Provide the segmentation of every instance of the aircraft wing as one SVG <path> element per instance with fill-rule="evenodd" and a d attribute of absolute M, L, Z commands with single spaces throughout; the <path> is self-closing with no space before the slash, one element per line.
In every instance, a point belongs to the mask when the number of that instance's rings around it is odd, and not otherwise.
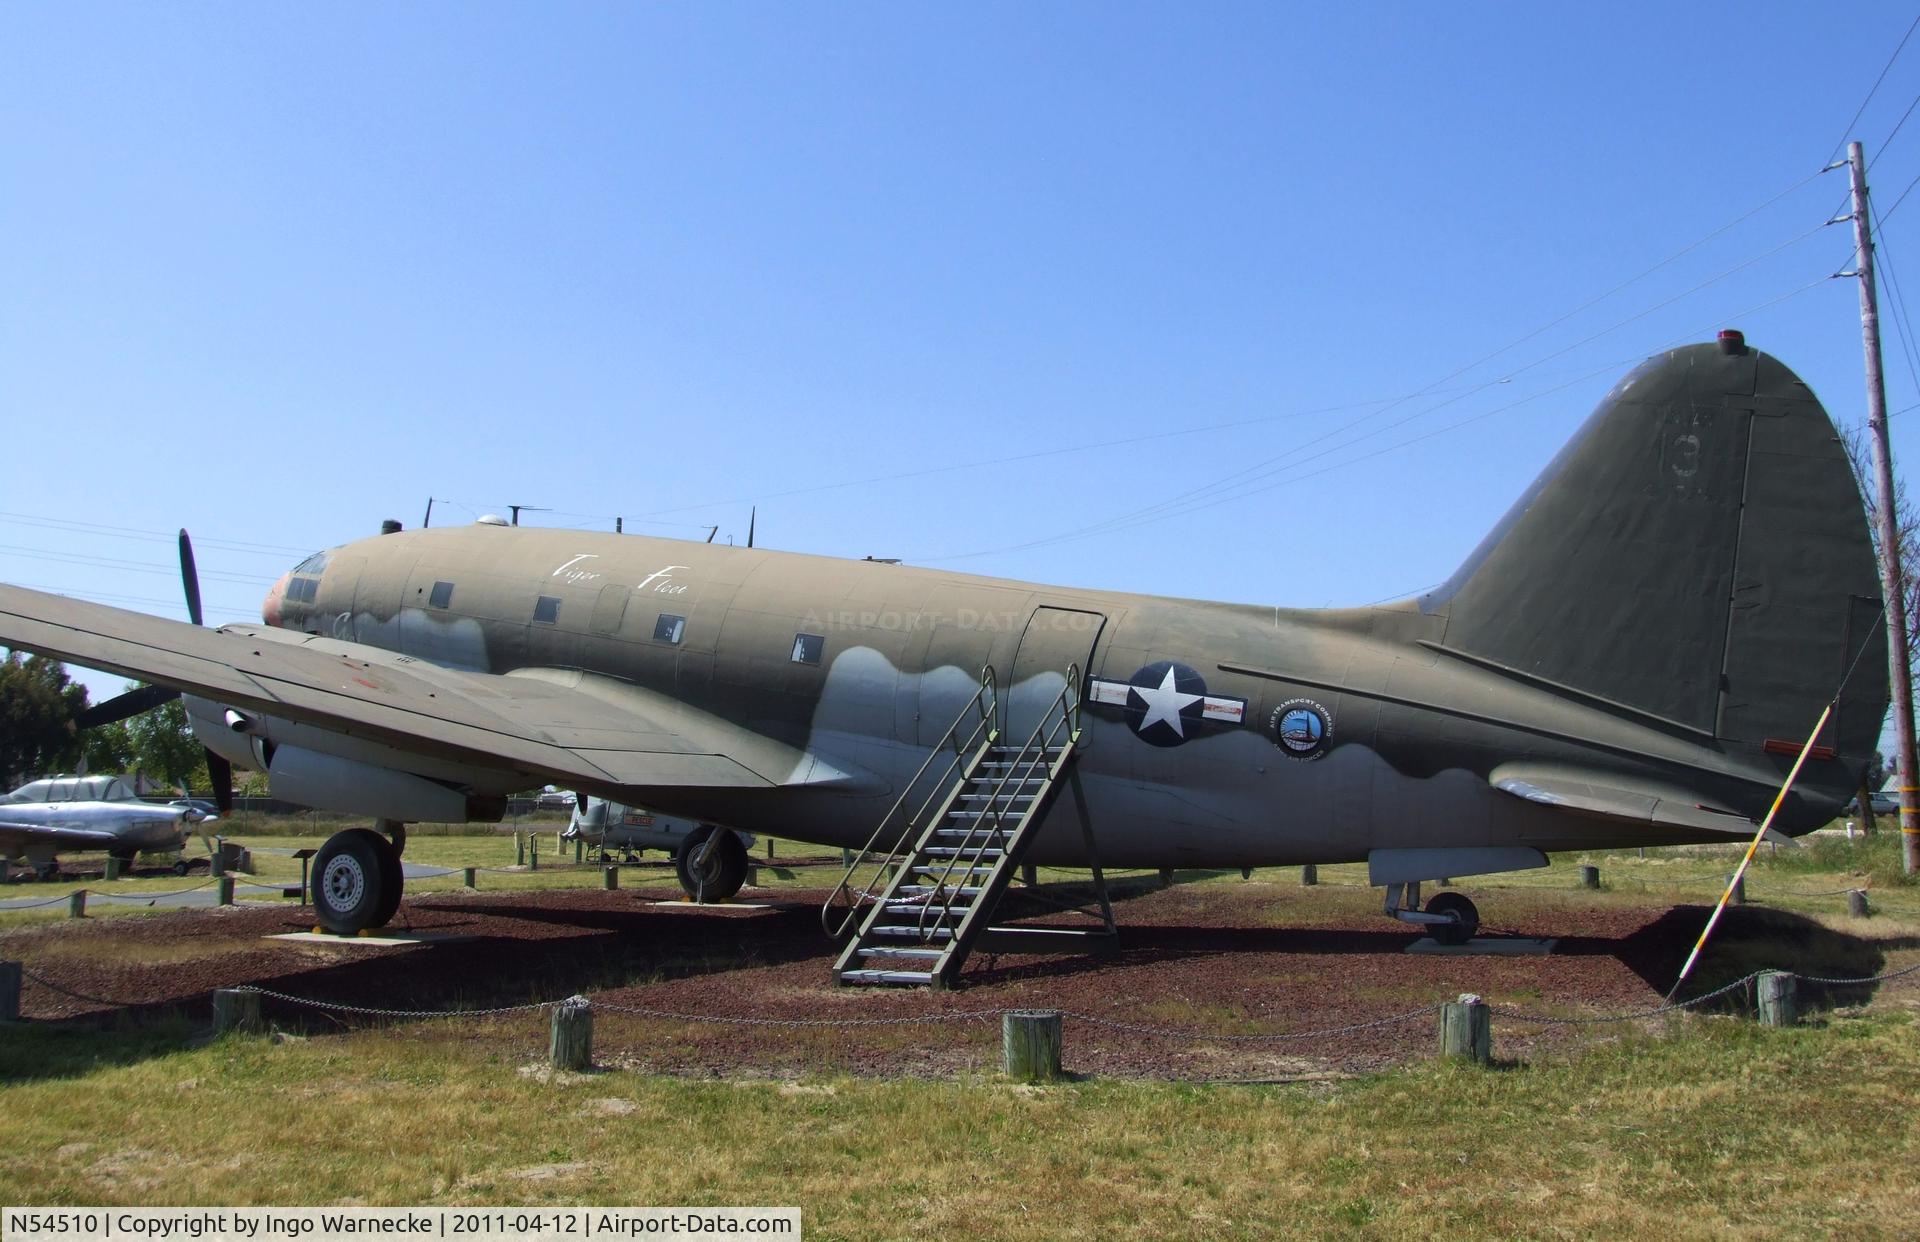
<path fill-rule="evenodd" d="M 1589 773 L 1570 768 L 1517 763 L 1500 765 L 1488 777 L 1495 787 L 1522 799 L 1611 820 L 1716 833 L 1749 840 L 1758 825 L 1742 813 L 1713 806 L 1710 801 L 1680 789 L 1609 773 Z M 1769 828 L 1766 839 L 1777 843 L 1798 844 L 1784 834 Z"/>
<path fill-rule="evenodd" d="M 113 832 L 93 829 L 74 828 L 0 820 L 0 856 L 17 854 L 24 850 L 28 843 L 35 841 L 56 843 L 70 850 L 107 849 L 121 844 Z"/>
<path fill-rule="evenodd" d="M 173 687 L 236 708 L 388 744 L 402 751 L 493 767 L 507 766 L 563 784 L 592 783 L 626 786 L 747 788 L 847 780 L 847 775 L 792 747 L 630 683 L 570 670 L 529 670 L 522 676 L 455 671 L 378 648 L 257 626 L 203 627 L 13 586 L 0 585 L 0 644 Z"/>

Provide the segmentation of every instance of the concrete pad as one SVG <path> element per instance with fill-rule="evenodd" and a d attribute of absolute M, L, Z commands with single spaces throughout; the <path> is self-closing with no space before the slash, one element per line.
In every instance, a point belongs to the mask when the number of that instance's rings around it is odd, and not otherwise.
<path fill-rule="evenodd" d="M 425 931 L 372 935 L 344 936 L 323 932 L 308 932 L 276 934 L 263 937 L 270 940 L 325 944 L 343 947 L 386 947 L 441 943 L 455 943 L 477 939 L 475 935 L 468 934 Z"/>
<path fill-rule="evenodd" d="M 1550 954 L 1557 942 L 1557 938 L 1542 939 L 1514 937 L 1488 938 L 1476 938 L 1460 945 L 1443 945 L 1429 937 L 1417 941 L 1406 948 L 1406 953 L 1448 956 L 1544 956 Z"/>
<path fill-rule="evenodd" d="M 663 901 L 656 901 L 641 903 L 649 907 L 707 913 L 757 912 L 775 909 L 773 905 L 766 903 L 729 902 L 711 902 L 703 904 L 690 901 L 671 900 Z"/>

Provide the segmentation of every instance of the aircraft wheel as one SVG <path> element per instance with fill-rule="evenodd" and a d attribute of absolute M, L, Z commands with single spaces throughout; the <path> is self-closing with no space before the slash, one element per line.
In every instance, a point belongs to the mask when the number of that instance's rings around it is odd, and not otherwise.
<path fill-rule="evenodd" d="M 61 867 L 57 861 L 48 861 L 37 866 L 35 870 L 36 877 L 42 881 L 51 882 L 59 880 L 61 876 Z"/>
<path fill-rule="evenodd" d="M 698 900 L 723 900 L 736 894 L 744 883 L 748 862 L 745 847 L 731 830 L 703 825 L 683 841 L 676 857 L 676 872 L 684 891 Z M 709 838 L 717 833 L 718 837 L 702 862 L 696 862 Z"/>
<path fill-rule="evenodd" d="M 175 876 L 183 877 L 189 874 L 190 870 L 190 864 L 186 859 L 182 858 L 177 860 L 172 866 L 172 871 Z"/>
<path fill-rule="evenodd" d="M 1472 938 L 1479 926 L 1477 907 L 1468 897 L 1456 892 L 1441 892 L 1433 895 L 1426 904 L 1425 913 L 1452 916 L 1452 923 L 1427 925 L 1427 931 L 1436 942 L 1446 945 L 1464 944 Z"/>
<path fill-rule="evenodd" d="M 368 829 L 356 828 L 333 834 L 312 860 L 311 898 L 320 923 L 335 934 L 351 935 L 367 928 L 383 925 L 397 909 L 401 890 L 398 854 L 386 838 Z"/>

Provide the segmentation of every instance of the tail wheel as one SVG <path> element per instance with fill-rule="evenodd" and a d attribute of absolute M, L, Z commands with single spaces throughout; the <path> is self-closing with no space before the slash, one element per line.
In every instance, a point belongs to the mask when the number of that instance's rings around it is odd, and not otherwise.
<path fill-rule="evenodd" d="M 748 863 L 746 849 L 737 835 L 730 830 L 709 825 L 699 828 L 684 840 L 676 858 L 676 868 L 679 880 L 685 892 L 697 900 L 721 900 L 734 896 L 744 884 Z"/>
<path fill-rule="evenodd" d="M 1463 894 L 1448 891 L 1434 894 L 1424 906 L 1425 913 L 1451 917 L 1452 922 L 1426 925 L 1428 932 L 1435 941 L 1444 945 L 1462 945 L 1472 938 L 1479 926 L 1479 918 L 1476 905 Z"/>
<path fill-rule="evenodd" d="M 336 833 L 323 846 L 314 859 L 311 884 L 311 899 L 322 926 L 337 934 L 349 935 L 386 924 L 397 910 L 403 889 L 403 875 L 397 850 L 384 836 L 367 829 L 355 828 Z"/>

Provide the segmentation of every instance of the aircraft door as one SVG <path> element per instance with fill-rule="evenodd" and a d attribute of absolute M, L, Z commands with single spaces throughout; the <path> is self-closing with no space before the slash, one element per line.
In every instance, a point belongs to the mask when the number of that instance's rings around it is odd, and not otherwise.
<path fill-rule="evenodd" d="M 1107 618 L 1104 614 L 1083 610 L 1041 606 L 1035 609 L 1020 639 L 1010 673 L 1000 689 L 1005 701 L 1006 739 L 1016 746 L 1025 742 L 1061 692 L 1069 665 L 1077 666 L 1082 690 L 1087 682 L 1093 649 Z"/>

